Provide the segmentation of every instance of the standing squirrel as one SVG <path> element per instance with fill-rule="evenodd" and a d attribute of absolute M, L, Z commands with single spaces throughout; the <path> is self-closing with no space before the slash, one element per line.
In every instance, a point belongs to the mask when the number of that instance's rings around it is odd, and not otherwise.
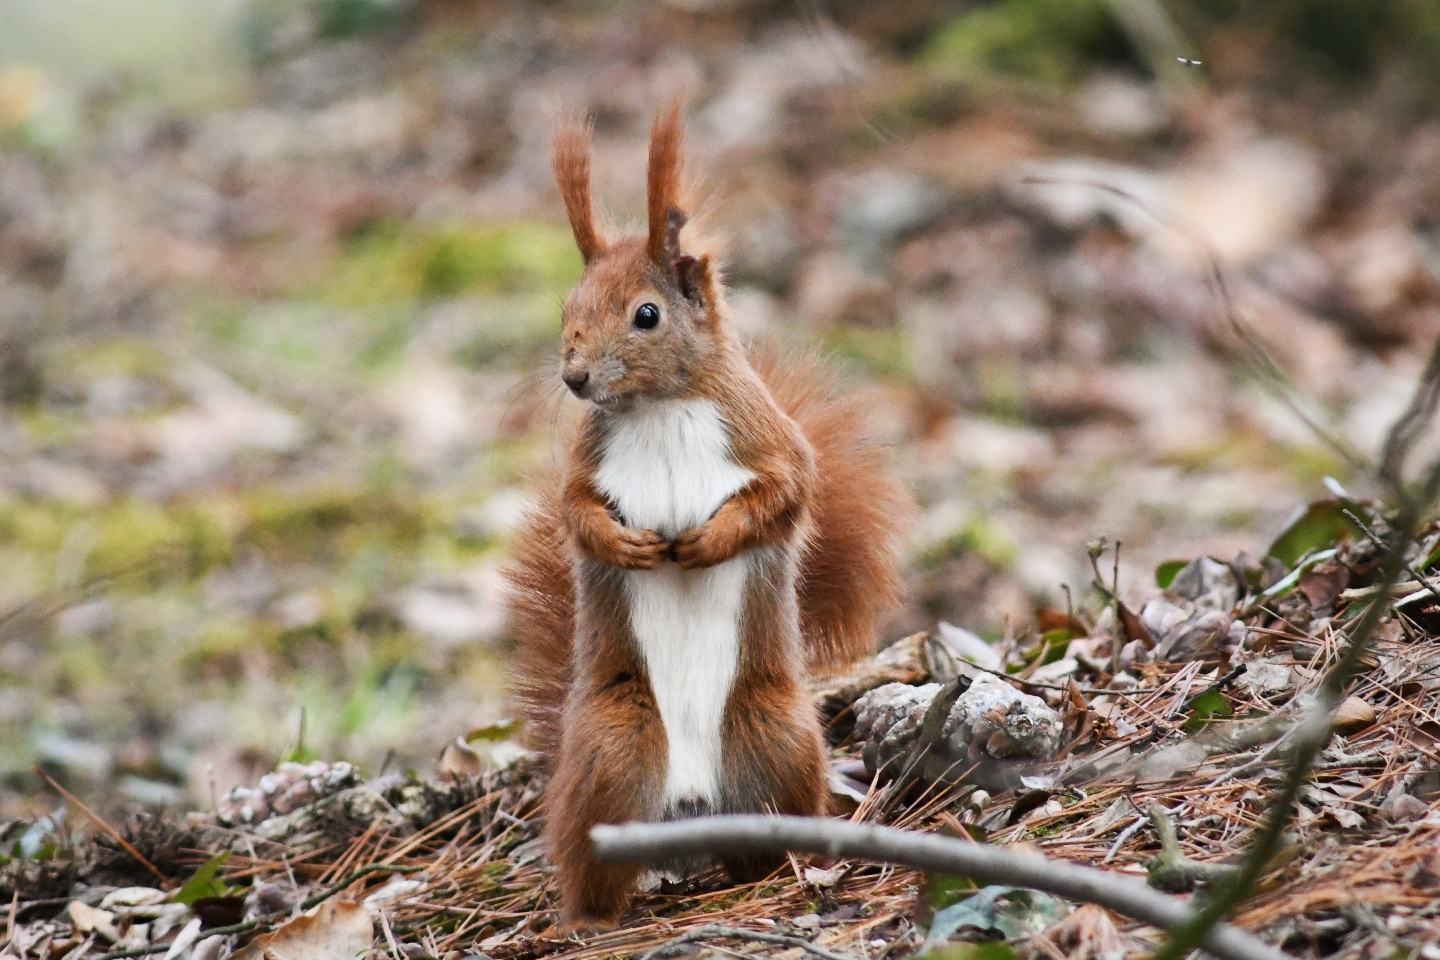
<path fill-rule="evenodd" d="M 887 452 L 863 440 L 864 409 L 855 400 L 838 397 L 829 374 L 816 361 L 788 361 L 743 347 L 736 334 L 715 261 L 680 234 L 688 219 L 680 197 L 682 115 L 678 103 L 656 119 L 649 148 L 647 235 L 608 239 L 597 224 L 590 197 L 588 128 L 575 122 L 560 128 L 553 163 L 585 272 L 563 306 L 561 379 L 587 405 L 562 470 L 521 529 L 507 575 L 518 668 L 513 693 L 531 741 L 552 767 L 544 803 L 549 854 L 557 870 L 564 932 L 614 929 L 626 908 L 639 868 L 594 860 L 588 834 L 593 825 L 737 812 L 825 813 L 829 790 L 821 724 L 805 683 L 810 672 L 841 666 L 870 651 L 878 618 L 897 602 L 899 540 L 913 502 L 889 468 Z M 774 866 L 768 858 L 728 857 L 723 863 L 736 879 L 761 877 Z"/>

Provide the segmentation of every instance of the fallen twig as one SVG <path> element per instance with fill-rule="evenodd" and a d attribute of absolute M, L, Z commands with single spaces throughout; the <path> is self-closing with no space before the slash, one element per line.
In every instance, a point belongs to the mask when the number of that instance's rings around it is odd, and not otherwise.
<path fill-rule="evenodd" d="M 829 819 L 774 816 L 719 816 L 669 823 L 596 826 L 590 833 L 595 856 L 606 861 L 660 861 L 682 856 L 712 853 L 802 851 L 834 857 L 853 857 L 905 865 L 929 871 L 963 875 L 981 883 L 1020 886 L 1099 905 L 1164 930 L 1177 930 L 1198 915 L 1181 901 L 1155 891 L 1140 883 L 1105 871 L 1081 867 L 1035 854 L 1018 852 L 984 844 L 878 826 Z M 1204 930 L 1200 944 L 1219 960 L 1282 960 L 1284 954 L 1247 933 L 1228 924 L 1216 923 Z"/>
<path fill-rule="evenodd" d="M 1174 825 L 1162 806 L 1151 803 L 1148 814 L 1161 844 L 1161 854 L 1147 863 L 1148 883 L 1157 889 L 1173 893 L 1189 892 L 1197 883 L 1211 884 L 1233 880 L 1239 869 L 1233 865 L 1207 863 L 1194 860 L 1184 854 L 1180 847 Z"/>
<path fill-rule="evenodd" d="M 648 951 L 639 960 L 660 960 L 679 955 L 685 945 L 711 939 L 732 939 L 797 948 L 827 960 L 851 960 L 853 959 L 797 937 L 712 924 L 697 928 Z"/>
<path fill-rule="evenodd" d="M 52 778 L 42 769 L 37 767 L 34 771 L 68 802 L 76 806 L 103 832 L 117 843 L 130 855 L 159 880 L 164 884 L 169 881 L 168 877 L 146 858 L 116 830 L 91 809 Z"/>
<path fill-rule="evenodd" d="M 1404 570 L 1408 573 L 1435 598 L 1440 599 L 1440 588 L 1421 572 L 1402 557 L 1401 563 Z M 1343 509 L 1343 513 L 1355 523 L 1376 548 L 1382 551 L 1390 549 L 1377 534 L 1359 517 L 1353 512 L 1347 509 Z"/>

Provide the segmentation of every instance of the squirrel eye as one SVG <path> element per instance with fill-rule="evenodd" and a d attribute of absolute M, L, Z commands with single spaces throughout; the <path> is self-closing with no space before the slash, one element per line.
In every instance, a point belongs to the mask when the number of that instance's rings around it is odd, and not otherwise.
<path fill-rule="evenodd" d="M 637 308 L 634 315 L 633 323 L 636 328 L 643 329 L 652 329 L 658 325 L 660 318 L 659 308 L 654 303 L 644 303 Z"/>

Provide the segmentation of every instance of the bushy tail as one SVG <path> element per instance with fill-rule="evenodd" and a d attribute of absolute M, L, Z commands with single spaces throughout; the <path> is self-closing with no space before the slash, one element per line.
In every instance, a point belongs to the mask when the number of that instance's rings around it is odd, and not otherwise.
<path fill-rule="evenodd" d="M 511 691 L 512 704 L 525 727 L 525 739 L 546 756 L 553 756 L 558 743 L 563 702 L 572 678 L 575 599 L 572 561 L 560 511 L 560 478 L 553 473 L 542 480 L 540 500 L 517 532 L 509 561 L 503 572 L 508 585 L 507 597 L 509 632 L 515 644 Z"/>
<path fill-rule="evenodd" d="M 898 603 L 901 583 L 899 570 L 903 536 L 913 514 L 913 501 L 890 464 L 891 452 L 867 435 L 868 416 L 862 396 L 841 394 L 832 372 L 815 356 L 796 358 L 766 349 L 753 350 L 750 359 L 783 410 L 799 423 L 816 452 L 820 486 L 812 510 L 815 533 L 803 554 L 799 590 L 801 626 L 813 672 L 836 670 L 873 649 L 879 620 Z M 516 645 L 512 699 L 533 747 L 550 757 L 558 743 L 563 703 L 573 672 L 574 594 L 572 562 L 559 511 L 558 482 L 553 476 L 544 486 L 541 500 L 519 531 L 505 575 L 509 583 L 509 631 Z"/>
<path fill-rule="evenodd" d="M 841 392 L 833 369 L 814 354 L 796 357 L 760 347 L 749 358 L 782 409 L 800 425 L 816 454 L 819 484 L 812 512 L 815 533 L 802 559 L 799 593 L 802 635 L 808 648 L 811 670 L 818 673 L 840 668 L 873 651 L 880 619 L 900 602 L 900 556 L 905 532 L 913 518 L 914 502 L 892 466 L 893 451 L 878 443 L 869 428 L 872 421 L 862 394 Z"/>

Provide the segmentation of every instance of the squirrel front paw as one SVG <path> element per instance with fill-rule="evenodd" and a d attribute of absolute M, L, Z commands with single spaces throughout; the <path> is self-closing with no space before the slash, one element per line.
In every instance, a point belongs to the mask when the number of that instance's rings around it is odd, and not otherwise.
<path fill-rule="evenodd" d="M 670 543 L 653 530 L 637 530 L 615 524 L 614 536 L 603 542 L 591 544 L 592 552 L 597 560 L 609 565 L 631 570 L 649 570 L 657 568 L 670 556 Z"/>
<path fill-rule="evenodd" d="M 731 558 L 736 554 L 733 543 L 734 539 L 713 520 L 701 526 L 682 533 L 674 540 L 671 550 L 671 554 L 683 571 L 713 566 Z"/>

